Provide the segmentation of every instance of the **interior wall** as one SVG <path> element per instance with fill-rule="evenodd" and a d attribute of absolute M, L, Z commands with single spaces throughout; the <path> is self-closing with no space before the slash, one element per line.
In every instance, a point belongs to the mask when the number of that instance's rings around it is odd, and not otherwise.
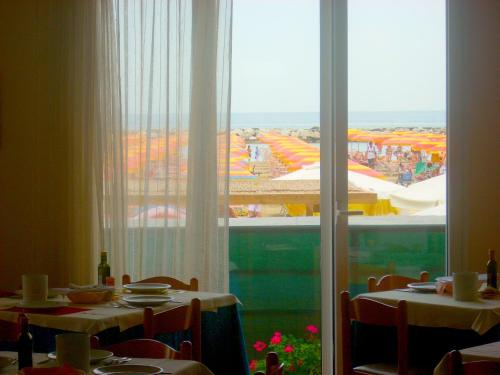
<path fill-rule="evenodd" d="M 499 213 L 500 205 L 499 191 L 500 185 L 500 50 L 499 46 L 500 30 L 500 3 L 496 0 L 448 0 L 448 108 L 450 139 L 451 148 L 448 153 L 449 201 L 449 211 L 448 215 L 450 234 L 449 238 L 451 253 L 450 266 L 452 270 L 471 270 L 484 272 L 489 248 L 496 249 L 500 259 L 500 217 Z"/>
<path fill-rule="evenodd" d="M 52 1 L 23 0 L 23 1 L 0 1 L 0 108 L 1 114 L 0 121 L 0 288 L 14 288 L 19 287 L 22 273 L 48 273 L 51 286 L 61 284 L 62 269 L 61 256 L 64 252 L 66 237 L 66 206 L 67 172 L 66 159 L 67 152 L 65 129 L 57 118 L 55 95 L 58 89 L 59 63 L 56 59 L 58 47 L 55 36 L 58 26 L 54 16 Z"/>

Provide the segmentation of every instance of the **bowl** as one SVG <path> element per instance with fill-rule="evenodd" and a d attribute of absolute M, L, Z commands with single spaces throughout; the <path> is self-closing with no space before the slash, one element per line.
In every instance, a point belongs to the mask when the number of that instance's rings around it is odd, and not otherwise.
<path fill-rule="evenodd" d="M 68 299 L 73 303 L 78 304 L 95 304 L 110 301 L 113 295 L 113 291 L 109 290 L 101 290 L 99 291 L 72 291 L 67 294 Z"/>

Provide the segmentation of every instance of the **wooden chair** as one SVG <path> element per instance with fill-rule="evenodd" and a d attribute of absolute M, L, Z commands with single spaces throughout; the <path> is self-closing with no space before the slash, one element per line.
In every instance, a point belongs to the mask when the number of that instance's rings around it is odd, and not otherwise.
<path fill-rule="evenodd" d="M 192 345 L 190 341 L 183 341 L 180 346 L 180 350 L 178 351 L 159 341 L 151 339 L 133 339 L 108 346 L 106 350 L 113 352 L 115 356 L 123 356 L 141 358 L 158 358 L 190 360 L 192 359 Z"/>
<path fill-rule="evenodd" d="M 172 333 L 191 329 L 192 359 L 201 362 L 201 313 L 200 300 L 196 298 L 191 300 L 191 304 L 179 306 L 162 312 L 154 312 L 152 308 L 144 308 L 144 337 L 148 339 L 153 339 L 155 335 L 162 333 Z"/>
<path fill-rule="evenodd" d="M 171 277 L 165 276 L 157 276 L 138 281 L 144 283 L 159 283 L 170 284 L 173 289 L 177 289 L 191 291 L 198 291 L 198 280 L 195 278 L 191 278 L 190 282 L 191 283 L 187 284 L 177 279 Z M 124 274 L 122 277 L 122 285 L 129 284 L 131 283 L 130 275 Z"/>
<path fill-rule="evenodd" d="M 284 364 L 279 362 L 278 354 L 275 352 L 268 352 L 266 356 L 266 368 L 265 373 L 261 371 L 256 372 L 255 375 L 281 375 L 283 374 Z"/>
<path fill-rule="evenodd" d="M 426 271 L 422 271 L 420 274 L 420 279 L 416 279 L 398 275 L 386 275 L 382 276 L 378 282 L 375 277 L 368 277 L 368 292 L 373 292 L 384 291 L 402 288 L 406 288 L 408 283 L 419 282 L 427 282 L 429 279 L 429 273 Z"/>
<path fill-rule="evenodd" d="M 342 338 L 342 349 L 343 375 L 360 374 L 391 374 L 408 375 L 408 338 L 407 309 L 406 300 L 399 301 L 397 308 L 368 298 L 358 298 L 351 301 L 348 292 L 344 290 L 341 294 Z M 353 368 L 352 364 L 351 341 L 351 321 L 355 321 L 366 324 L 382 326 L 392 326 L 397 328 L 397 348 L 398 356 L 397 365 L 393 364 L 379 363 L 364 365 Z M 373 346 L 378 345 L 374 341 Z"/>
<path fill-rule="evenodd" d="M 446 361 L 448 362 L 447 371 L 448 371 L 447 375 L 500 375 L 500 362 L 497 362 L 485 360 L 467 362 L 463 362 L 462 357 L 460 352 L 456 350 L 447 353 Z"/>

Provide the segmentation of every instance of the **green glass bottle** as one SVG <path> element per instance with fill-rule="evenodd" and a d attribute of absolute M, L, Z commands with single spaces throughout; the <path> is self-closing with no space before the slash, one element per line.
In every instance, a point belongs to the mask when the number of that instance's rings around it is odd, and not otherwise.
<path fill-rule="evenodd" d="M 33 343 L 32 336 L 28 329 L 28 319 L 24 314 L 20 314 L 18 318 L 18 323 L 20 327 L 20 333 L 18 337 L 17 345 L 18 357 L 18 369 L 20 370 L 26 367 L 32 367 L 33 363 Z"/>
<path fill-rule="evenodd" d="M 494 250 L 489 249 L 489 259 L 487 263 L 487 286 L 495 288 L 497 288 L 497 263 L 495 259 L 495 254 Z"/>
<path fill-rule="evenodd" d="M 105 286 L 106 284 L 106 278 L 110 276 L 110 267 L 108 263 L 107 262 L 107 252 L 102 250 L 101 255 L 101 261 L 99 265 L 98 266 L 98 282 L 99 286 Z"/>

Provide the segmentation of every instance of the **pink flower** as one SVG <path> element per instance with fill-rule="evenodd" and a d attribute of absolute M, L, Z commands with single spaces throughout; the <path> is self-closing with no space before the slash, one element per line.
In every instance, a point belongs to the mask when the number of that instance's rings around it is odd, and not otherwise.
<path fill-rule="evenodd" d="M 277 332 L 274 332 L 274 336 L 278 336 L 281 337 L 282 335 L 283 334 L 279 331 L 275 331 Z"/>
<path fill-rule="evenodd" d="M 275 335 L 271 338 L 270 343 L 273 344 L 277 344 L 281 343 L 282 339 L 283 338 L 279 335 L 276 335 L 276 332 Z"/>
<path fill-rule="evenodd" d="M 252 360 L 251 360 L 249 364 L 249 368 L 252 372 L 255 371 L 257 363 L 258 362 L 254 359 Z"/>
<path fill-rule="evenodd" d="M 293 352 L 294 350 L 293 346 L 289 345 L 286 345 L 284 349 L 284 352 L 289 353 Z"/>
<path fill-rule="evenodd" d="M 253 347 L 257 352 L 260 352 L 264 350 L 267 346 L 267 344 L 261 341 L 256 341 Z"/>
<path fill-rule="evenodd" d="M 317 334 L 319 331 L 317 327 L 313 325 L 308 325 L 306 328 L 306 330 L 310 332 L 312 334 Z"/>

